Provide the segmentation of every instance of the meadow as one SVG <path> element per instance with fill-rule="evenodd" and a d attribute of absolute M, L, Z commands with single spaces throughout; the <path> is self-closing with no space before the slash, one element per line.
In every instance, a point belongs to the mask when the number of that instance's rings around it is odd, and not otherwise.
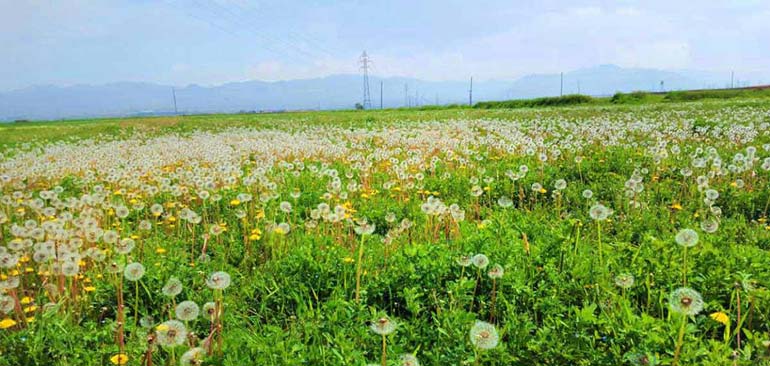
<path fill-rule="evenodd" d="M 607 104 L 517 109 L 438 109 L 195 116 L 19 123 L 0 126 L 0 365 L 761 365 L 770 365 L 770 132 L 770 99 L 741 99 L 620 105 Z"/>

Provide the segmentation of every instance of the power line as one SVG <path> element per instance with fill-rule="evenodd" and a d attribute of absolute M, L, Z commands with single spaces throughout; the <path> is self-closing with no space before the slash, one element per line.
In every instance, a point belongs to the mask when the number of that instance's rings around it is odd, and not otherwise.
<path fill-rule="evenodd" d="M 405 107 L 409 108 L 410 107 L 409 103 L 408 90 L 408 85 L 406 82 L 404 85 L 404 98 L 405 104 L 404 102 Z"/>
<path fill-rule="evenodd" d="M 363 72 L 363 109 L 371 109 L 371 102 L 369 86 L 369 79 L 368 74 L 369 64 L 370 60 L 365 50 L 361 55 L 359 61 L 361 65 L 361 68 Z"/>
<path fill-rule="evenodd" d="M 473 77 L 471 76 L 470 80 L 469 97 L 469 106 L 472 106 L 473 104 Z"/>
<path fill-rule="evenodd" d="M 174 111 L 175 115 L 178 115 L 177 101 L 175 92 L 175 88 L 173 86 L 172 88 L 172 92 L 174 107 Z"/>

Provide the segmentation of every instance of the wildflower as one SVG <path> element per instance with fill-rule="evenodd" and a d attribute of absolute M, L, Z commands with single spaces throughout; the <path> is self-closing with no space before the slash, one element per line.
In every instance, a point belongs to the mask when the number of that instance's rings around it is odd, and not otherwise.
<path fill-rule="evenodd" d="M 167 297 L 174 297 L 178 295 L 182 291 L 183 287 L 181 281 L 175 277 L 171 277 L 163 287 L 162 290 L 162 294 Z"/>
<path fill-rule="evenodd" d="M 279 204 L 279 209 L 285 213 L 291 213 L 292 211 L 292 205 L 290 202 L 284 201 Z"/>
<path fill-rule="evenodd" d="M 680 245 L 684 247 L 691 247 L 695 246 L 698 242 L 699 238 L 697 232 L 691 229 L 682 229 L 677 233 L 675 237 L 675 241 Z"/>
<path fill-rule="evenodd" d="M 156 336 L 159 344 L 166 347 L 179 345 L 183 344 L 187 336 L 187 330 L 183 323 L 176 320 L 169 320 L 156 327 Z"/>
<path fill-rule="evenodd" d="M 706 218 L 701 222 L 700 226 L 703 231 L 707 233 L 712 233 L 716 232 L 719 226 L 719 222 L 714 218 Z"/>
<path fill-rule="evenodd" d="M 476 321 L 476 322 L 470 331 L 470 342 L 476 347 L 483 350 L 487 350 L 495 348 L 498 344 L 499 338 L 497 331 L 494 325 L 483 321 Z"/>
<path fill-rule="evenodd" d="M 589 209 L 589 214 L 591 218 L 598 221 L 602 221 L 607 219 L 611 215 L 612 211 L 604 205 L 598 203 L 594 205 Z"/>
<path fill-rule="evenodd" d="M 120 254 L 127 254 L 131 252 L 134 248 L 135 246 L 135 241 L 130 238 L 126 238 L 121 240 L 115 244 L 115 251 Z"/>
<path fill-rule="evenodd" d="M 375 333 L 381 335 L 389 335 L 394 331 L 396 327 L 396 323 L 392 321 L 389 317 L 383 316 L 376 320 L 370 325 L 370 329 Z"/>
<path fill-rule="evenodd" d="M 0 329 L 6 329 L 14 326 L 15 324 L 16 326 L 16 321 L 12 319 L 8 318 L 6 318 L 0 321 Z"/>
<path fill-rule="evenodd" d="M 402 355 L 401 355 L 399 360 L 400 366 L 420 366 L 420 364 L 418 360 L 414 355 L 410 354 L 404 354 Z"/>
<path fill-rule="evenodd" d="M 202 306 L 203 313 L 207 315 L 210 319 L 214 317 L 216 310 L 216 304 L 213 302 L 207 302 Z"/>
<path fill-rule="evenodd" d="M 469 255 L 463 255 L 456 259 L 456 263 L 459 265 L 463 267 L 467 267 L 474 263 L 472 261 L 473 256 Z"/>
<path fill-rule="evenodd" d="M 355 227 L 354 231 L 355 230 L 356 234 L 361 235 L 371 235 L 375 230 L 375 225 L 373 224 L 367 223 L 365 222 Z"/>
<path fill-rule="evenodd" d="M 473 256 L 472 261 L 473 265 L 480 269 L 484 268 L 489 264 L 489 260 L 487 256 L 483 254 L 475 254 L 477 255 Z"/>
<path fill-rule="evenodd" d="M 183 354 L 180 359 L 180 366 L 194 366 L 201 365 L 206 355 L 206 350 L 200 347 L 196 347 L 190 349 Z"/>
<path fill-rule="evenodd" d="M 615 277 L 615 285 L 623 289 L 627 289 L 633 286 L 635 281 L 635 280 L 634 276 L 628 273 L 621 273 Z"/>
<path fill-rule="evenodd" d="M 223 290 L 227 288 L 231 284 L 231 279 L 230 275 L 222 271 L 218 271 L 220 272 L 215 272 L 209 275 L 208 279 L 206 280 L 206 284 L 209 288 L 217 290 Z"/>
<path fill-rule="evenodd" d="M 719 311 L 721 312 L 715 312 L 709 315 L 710 318 L 726 326 L 729 325 L 730 320 L 728 315 L 726 313 Z"/>
<path fill-rule="evenodd" d="M 3 313 L 7 314 L 14 310 L 15 305 L 15 301 L 14 300 L 11 296 L 0 294 L 0 313 Z"/>
<path fill-rule="evenodd" d="M 111 357 L 110 358 L 110 362 L 115 365 L 123 365 L 127 364 L 129 359 L 127 355 L 120 353 L 116 354 Z"/>
<path fill-rule="evenodd" d="M 487 275 L 492 279 L 498 279 L 503 277 L 504 271 L 503 267 L 498 264 L 496 264 L 492 266 L 492 268 L 488 271 Z"/>
<path fill-rule="evenodd" d="M 137 262 L 133 262 L 125 266 L 124 274 L 125 278 L 130 281 L 137 281 L 141 279 L 145 272 L 145 268 L 142 264 Z"/>
<path fill-rule="evenodd" d="M 189 321 L 193 320 L 197 318 L 199 314 L 199 307 L 195 302 L 187 300 L 189 301 L 184 301 L 178 304 L 175 309 L 175 314 L 178 319 L 184 321 Z"/>
<path fill-rule="evenodd" d="M 505 196 L 501 196 L 498 200 L 497 202 L 500 207 L 504 208 L 508 208 L 512 206 L 513 205 L 513 201 L 509 197 Z"/>
<path fill-rule="evenodd" d="M 674 290 L 669 297 L 669 305 L 672 311 L 686 315 L 696 315 L 702 311 L 704 304 L 700 293 L 690 288 L 684 287 Z"/>

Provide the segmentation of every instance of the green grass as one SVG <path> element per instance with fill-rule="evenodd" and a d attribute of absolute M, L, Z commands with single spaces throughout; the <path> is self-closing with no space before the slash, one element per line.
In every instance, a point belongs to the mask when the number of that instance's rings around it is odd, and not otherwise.
<path fill-rule="evenodd" d="M 21 284 L 5 293 L 28 301 L 0 317 L 17 323 L 0 331 L 0 365 L 106 365 L 120 350 L 117 334 L 124 334 L 129 365 L 138 365 L 147 353 L 157 365 L 175 365 L 192 345 L 211 349 L 205 365 L 362 365 L 381 362 L 383 337 L 371 331 L 370 324 L 385 316 L 398 324 L 394 333 L 385 337 L 387 365 L 400 365 L 398 356 L 412 353 L 426 365 L 764 365 L 770 358 L 770 228 L 767 224 L 770 174 L 762 165 L 770 153 L 769 99 L 751 98 L 680 103 L 625 102 L 617 105 L 605 101 L 565 107 L 308 112 L 255 115 L 217 115 L 22 123 L 0 127 L 0 141 L 5 156 L 0 158 L 0 189 L 0 254 L 12 253 L 21 264 L 0 268 L 1 279 L 21 275 Z M 222 300 L 222 318 L 199 317 L 184 324 L 195 335 L 174 348 L 151 343 L 160 323 L 176 316 L 173 306 L 187 299 L 201 305 Z M 51 259 L 34 259 L 46 244 L 83 254 L 78 277 L 58 275 Z M 703 295 L 703 309 L 690 317 L 672 311 L 670 294 L 686 284 Z M 469 333 L 477 319 L 493 323 L 500 341 L 492 350 L 475 349 Z M 136 241 L 128 255 L 106 239 L 87 239 L 97 227 Z M 142 262 L 147 271 L 139 282 L 131 282 L 109 268 L 133 262 Z M 206 276 L 218 270 L 231 274 L 233 284 L 222 292 L 206 286 Z M 682 229 L 696 229 L 700 240 L 686 251 L 675 239 Z M 488 257 L 490 267 L 460 266 L 461 256 L 482 253 Z M 171 299 L 160 291 L 171 277 L 179 277 L 184 291 Z M 431 196 L 456 207 L 433 216 L 424 206 Z M 598 202 L 614 210 L 607 219 L 595 220 L 588 211 Z M 102 262 L 85 255 L 88 248 L 108 249 Z M 319 218 L 321 202 L 344 216 Z M 498 263 L 505 274 L 494 281 L 486 271 Z M 713 218 L 720 227 L 711 234 L 701 228 Z M 724 312 L 729 328 L 708 316 Z M 364 219 L 375 227 L 371 234 L 360 234 Z M 705 201 L 707 188 L 719 193 L 716 201 Z M 186 222 L 187 210 L 192 210 L 202 221 Z M 741 171 L 750 146 L 758 150 Z M 636 280 L 626 288 L 617 283 L 630 275 Z M 530 169 L 524 177 L 511 178 L 524 165 Z M 163 214 L 151 214 L 153 204 L 163 205 Z M 279 222 L 291 225 L 288 233 L 277 229 Z M 291 212 L 282 211 L 281 202 L 291 202 Z M 705 159 L 704 167 L 693 166 L 698 157 Z M 117 324 L 122 304 L 125 324 Z M 123 207 L 130 209 L 126 217 L 117 217 Z M 718 154 L 723 172 L 710 154 Z M 211 194 L 205 202 L 199 192 Z"/>

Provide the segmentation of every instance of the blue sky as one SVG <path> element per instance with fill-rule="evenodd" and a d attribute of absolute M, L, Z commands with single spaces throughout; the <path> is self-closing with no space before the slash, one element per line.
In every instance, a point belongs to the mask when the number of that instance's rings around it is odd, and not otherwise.
<path fill-rule="evenodd" d="M 629 67 L 705 70 L 757 75 L 770 80 L 770 0 L 699 1 L 578 1 L 556 0 L 530 1 L 336 1 L 151 0 L 0 0 L 0 91 L 40 84 L 62 85 L 124 81 L 141 81 L 180 85 L 195 83 L 206 85 L 255 79 L 276 80 L 358 72 L 357 57 L 365 49 L 373 57 L 375 75 L 408 76 L 432 80 L 459 80 L 472 75 L 481 79 L 509 79 L 532 73 L 558 72 L 608 63 Z"/>

